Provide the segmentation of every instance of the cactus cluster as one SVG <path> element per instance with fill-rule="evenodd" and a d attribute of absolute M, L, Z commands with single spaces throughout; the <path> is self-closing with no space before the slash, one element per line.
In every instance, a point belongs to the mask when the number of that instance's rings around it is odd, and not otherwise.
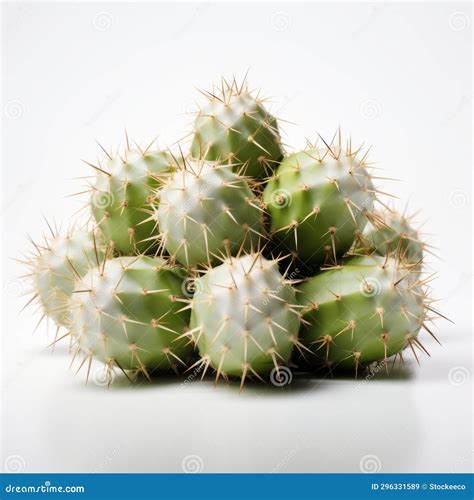
<path fill-rule="evenodd" d="M 317 373 L 320 369 L 358 373 L 382 361 L 387 367 L 409 349 L 418 361 L 418 353 L 427 353 L 419 334 L 422 328 L 435 338 L 431 320 L 442 315 L 433 308 L 424 262 L 428 247 L 411 219 L 387 206 L 365 150 L 337 131 L 329 141 L 320 137 L 301 151 L 283 151 L 278 120 L 266 109 L 267 101 L 234 80 L 204 92 L 205 104 L 195 113 L 191 144 L 181 143 L 178 157 L 166 149 L 131 147 L 127 136 L 125 150 L 112 153 L 101 147 L 104 159 L 87 163 L 95 170 L 87 204 L 90 221 L 62 235 L 56 230 L 35 245 L 26 263 L 33 294 L 28 303 L 38 303 L 44 317 L 51 318 L 62 333 L 54 342 L 69 337 L 73 362 L 89 374 L 94 358 L 103 364 L 108 375 L 118 370 L 131 380 L 140 375 L 148 379 L 165 372 L 185 373 L 190 370 L 228 380 L 239 379 L 241 389 L 247 379 L 278 381 L 282 371 L 291 369 Z"/>

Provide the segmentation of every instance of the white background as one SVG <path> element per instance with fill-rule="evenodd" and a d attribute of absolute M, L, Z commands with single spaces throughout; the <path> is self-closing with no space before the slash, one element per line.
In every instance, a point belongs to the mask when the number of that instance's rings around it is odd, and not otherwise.
<path fill-rule="evenodd" d="M 383 472 L 469 471 L 472 463 L 471 225 L 471 34 L 472 16 L 470 4 L 442 3 L 399 4 L 269 3 L 261 4 L 91 4 L 12 3 L 3 5 L 3 264 L 4 268 L 2 453 L 5 470 L 68 472 L 108 471 L 153 472 L 196 468 L 205 471 L 301 472 L 379 470 Z M 16 278 L 23 270 L 13 259 L 28 249 L 25 233 L 38 238 L 46 228 L 41 213 L 66 223 L 82 202 L 64 196 L 81 190 L 81 182 L 72 178 L 91 174 L 79 158 L 94 159 L 99 152 L 95 139 L 113 148 L 123 142 L 123 129 L 143 144 L 159 134 L 162 146 L 172 143 L 188 133 L 197 88 L 207 88 L 222 75 L 242 77 L 249 68 L 249 83 L 273 98 L 272 111 L 296 125 L 284 124 L 285 142 L 296 149 L 318 132 L 329 137 L 339 124 L 355 140 L 373 144 L 372 157 L 387 176 L 404 180 L 382 185 L 402 199 L 395 204 L 401 208 L 409 197 L 411 210 L 423 209 L 419 218 L 441 258 L 431 260 L 431 269 L 439 271 L 434 294 L 443 299 L 437 306 L 455 322 L 440 321 L 436 330 L 443 348 L 426 339 L 432 358 L 422 358 L 421 368 L 411 361 L 388 377 L 381 374 L 372 380 L 332 379 L 298 379 L 288 388 L 274 390 L 251 385 L 239 395 L 237 388 L 221 384 L 215 389 L 211 380 L 184 385 L 173 379 L 132 388 L 118 381 L 108 390 L 68 371 L 69 357 L 65 344 L 48 351 L 45 325 L 31 333 L 39 317 L 28 311 L 18 316 L 24 284 Z"/>

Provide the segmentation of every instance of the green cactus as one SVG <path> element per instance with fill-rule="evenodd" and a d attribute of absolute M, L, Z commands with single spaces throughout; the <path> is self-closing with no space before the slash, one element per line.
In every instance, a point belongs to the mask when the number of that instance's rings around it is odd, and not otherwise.
<path fill-rule="evenodd" d="M 314 364 L 323 363 L 335 369 L 359 369 L 377 361 L 385 361 L 391 356 L 397 354 L 401 356 L 402 349 L 409 347 L 417 357 L 416 350 L 427 352 L 418 338 L 419 329 L 423 327 L 432 334 L 427 325 L 427 313 L 432 310 L 421 281 L 411 282 L 408 278 L 411 271 L 393 257 L 375 255 L 356 257 L 347 260 L 343 265 L 328 269 L 316 276 L 308 278 L 306 282 L 297 287 L 299 303 L 304 306 L 303 316 L 306 321 L 300 332 L 301 341 L 317 355 L 313 359 Z"/>
<path fill-rule="evenodd" d="M 203 376 L 210 365 L 216 372 L 216 382 L 221 375 L 225 378 L 232 376 L 241 377 L 241 388 L 247 376 L 260 378 L 288 361 L 294 346 L 302 348 L 298 340 L 300 316 L 293 289 L 279 272 L 277 262 L 267 260 L 258 253 L 234 258 L 225 259 L 221 265 L 207 271 L 205 275 L 196 280 L 194 297 L 191 302 L 191 329 L 189 333 L 197 344 L 201 358 L 195 365 L 204 368 Z"/>
<path fill-rule="evenodd" d="M 309 145 L 308 149 L 288 156 L 284 159 L 273 177 L 268 183 L 263 193 L 263 199 L 270 216 L 270 228 L 275 244 L 275 250 L 282 254 L 291 254 L 300 267 L 308 274 L 314 273 L 323 265 L 334 265 L 338 258 L 350 249 L 357 231 L 362 231 L 371 213 L 376 196 L 367 164 L 367 153 L 357 160 L 361 148 L 353 150 L 349 142 L 346 148 L 342 148 L 340 135 L 338 141 L 333 140 L 329 145 L 325 142 L 322 148 L 317 145 Z"/>
<path fill-rule="evenodd" d="M 183 168 L 176 171 L 159 192 L 159 204 L 156 215 L 161 231 L 160 239 L 162 244 L 172 257 L 185 266 L 194 267 L 216 263 L 221 255 L 235 255 L 240 249 L 249 250 L 254 246 L 258 246 L 262 221 L 262 210 L 257 199 L 250 189 L 245 178 L 233 172 L 231 165 L 217 165 L 213 162 L 191 160 L 187 160 Z"/>
<path fill-rule="evenodd" d="M 153 236 L 159 233 L 156 221 L 153 216 L 152 206 L 156 203 L 155 196 L 155 191 L 161 184 L 164 178 L 175 168 L 176 162 L 168 152 L 157 152 L 127 149 L 123 155 L 109 156 L 105 167 L 92 165 L 97 172 L 96 181 L 92 191 L 91 202 L 92 213 L 105 238 L 114 244 L 115 249 L 123 255 L 133 255 L 139 253 L 153 253 L 158 241 Z"/>
<path fill-rule="evenodd" d="M 99 262 L 103 261 L 105 254 L 104 246 L 94 232 L 88 231 L 76 231 L 70 230 L 64 237 L 51 230 L 52 237 L 45 237 L 43 242 L 34 244 L 35 252 L 33 258 L 27 262 L 30 271 L 29 275 L 33 285 L 33 297 L 30 302 L 38 301 L 45 317 L 51 318 L 58 326 L 68 326 L 70 321 L 69 300 L 74 289 L 75 281 L 86 274 L 89 268 Z"/>
<path fill-rule="evenodd" d="M 384 256 L 387 252 L 396 255 L 397 258 L 408 264 L 412 264 L 415 268 L 421 271 L 421 266 L 426 245 L 420 238 L 418 231 L 411 226 L 411 218 L 401 214 L 393 210 L 387 208 L 383 211 L 374 213 L 371 222 L 369 222 L 362 233 L 356 237 L 353 253 L 368 253 L 375 252 L 380 255 Z"/>
<path fill-rule="evenodd" d="M 223 163 L 237 164 L 242 168 L 245 175 L 260 179 L 267 177 L 271 174 L 283 155 L 280 136 L 277 121 L 264 107 L 264 99 L 252 96 L 245 83 L 239 86 L 234 80 L 230 85 L 224 79 L 221 87 L 210 92 L 204 93 L 208 100 L 207 104 L 198 113 L 194 126 L 194 136 L 191 148 L 191 154 L 194 158 L 211 160 Z"/>
<path fill-rule="evenodd" d="M 183 289 L 183 277 L 179 272 L 170 267 L 164 259 L 145 256 L 120 257 L 103 262 L 100 266 L 92 269 L 77 283 L 70 304 L 72 318 L 70 331 L 77 344 L 76 355 L 83 352 L 83 358 L 80 366 L 90 364 L 94 356 L 105 364 L 110 371 L 116 366 L 123 371 L 132 370 L 143 373 L 148 379 L 153 371 L 163 372 L 185 364 L 192 353 L 192 347 L 187 340 L 180 337 L 188 328 L 190 312 L 183 309 L 183 302 L 186 298 Z"/>

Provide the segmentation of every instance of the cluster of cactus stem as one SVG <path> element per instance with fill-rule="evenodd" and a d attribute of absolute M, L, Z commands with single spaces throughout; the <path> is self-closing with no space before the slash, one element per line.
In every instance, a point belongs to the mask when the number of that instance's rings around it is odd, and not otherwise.
<path fill-rule="evenodd" d="M 430 250 L 411 218 L 386 205 L 388 194 L 379 190 L 368 151 L 337 130 L 333 137 L 309 142 L 303 151 L 284 151 L 278 121 L 267 109 L 267 100 L 249 90 L 246 83 L 222 80 L 221 85 L 202 93 L 206 102 L 195 114 L 189 146 L 182 142 L 178 153 L 130 143 L 127 135 L 124 150 L 111 153 L 101 146 L 103 159 L 87 163 L 93 170 L 93 181 L 88 181 L 87 224 L 62 232 L 48 224 L 50 233 L 34 245 L 25 260 L 33 292 L 27 304 L 35 304 L 57 326 L 54 343 L 69 337 L 72 363 L 89 374 L 94 359 L 102 363 L 109 375 L 118 370 L 131 380 L 142 374 L 147 380 L 165 372 L 199 372 L 202 378 L 213 371 L 215 379 L 240 380 L 241 389 L 248 378 L 267 382 L 289 367 L 316 373 L 320 370 L 362 372 L 377 363 L 403 362 L 406 349 L 419 361 L 419 353 L 429 354 L 418 333 L 423 329 L 436 340 L 431 321 L 441 315 L 433 306 L 423 259 Z"/>

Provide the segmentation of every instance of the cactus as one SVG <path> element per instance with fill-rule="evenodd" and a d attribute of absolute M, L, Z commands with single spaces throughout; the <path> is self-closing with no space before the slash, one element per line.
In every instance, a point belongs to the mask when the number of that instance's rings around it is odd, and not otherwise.
<path fill-rule="evenodd" d="M 252 96 L 247 87 L 245 82 L 240 86 L 234 81 L 230 84 L 223 80 L 221 87 L 210 92 L 205 92 L 208 102 L 198 113 L 194 126 L 194 136 L 191 148 L 191 153 L 194 158 L 203 159 L 233 164 L 241 164 L 244 174 L 259 179 L 268 177 L 283 156 L 280 136 L 276 119 L 264 108 L 264 99 Z"/>
<path fill-rule="evenodd" d="M 347 147 L 342 148 L 340 134 L 337 142 L 325 143 L 321 149 L 317 144 L 310 145 L 306 150 L 287 156 L 265 188 L 263 195 L 264 203 L 270 215 L 270 230 L 274 239 L 276 251 L 282 254 L 291 254 L 300 267 L 308 274 L 314 273 L 322 265 L 334 265 L 339 257 L 350 249 L 357 231 L 362 231 L 371 213 L 377 192 L 373 186 L 368 170 L 367 153 L 357 160 L 361 148 L 353 150 L 349 141 Z"/>
<path fill-rule="evenodd" d="M 412 227 L 411 222 L 412 217 L 408 217 L 388 208 L 383 211 L 374 213 L 372 221 L 367 224 L 362 234 L 357 236 L 354 246 L 353 253 L 369 253 L 374 252 L 383 256 L 387 253 L 395 254 L 397 258 L 421 271 L 421 266 L 426 245 L 420 238 L 418 231 Z"/>
<path fill-rule="evenodd" d="M 34 257 L 27 262 L 30 271 L 29 275 L 33 285 L 33 296 L 29 303 L 37 301 L 43 311 L 43 315 L 52 319 L 58 327 L 68 325 L 70 321 L 69 300 L 74 289 L 75 281 L 85 275 L 90 267 L 103 260 L 105 256 L 105 250 L 94 232 L 84 230 L 75 232 L 71 229 L 64 237 L 57 233 L 51 229 L 52 237 L 44 237 L 44 243 L 33 243 L 35 250 Z"/>
<path fill-rule="evenodd" d="M 75 355 L 83 352 L 83 358 L 80 366 L 89 365 L 94 357 L 105 363 L 108 370 L 113 370 L 116 366 L 123 371 L 130 370 L 143 373 L 148 379 L 153 371 L 165 371 L 185 364 L 192 351 L 192 347 L 185 339 L 179 338 L 188 327 L 190 312 L 183 309 L 182 301 L 186 298 L 182 289 L 183 278 L 179 272 L 171 268 L 165 260 L 146 256 L 118 257 L 104 262 L 98 267 L 92 269 L 77 283 L 70 303 L 72 318 L 70 331 L 77 345 Z"/>
<path fill-rule="evenodd" d="M 116 250 L 125 255 L 131 255 L 139 253 L 152 253 L 157 245 L 157 240 L 153 236 L 159 233 L 156 221 L 153 216 L 152 205 L 156 203 L 154 194 L 156 189 L 175 167 L 175 161 L 169 153 L 163 152 L 142 151 L 137 149 L 133 150 L 127 144 L 127 149 L 123 155 L 108 155 L 108 162 L 104 168 L 90 164 L 97 172 L 96 181 L 92 191 L 91 202 L 93 215 L 105 238 L 114 244 Z"/>
<path fill-rule="evenodd" d="M 297 366 L 359 371 L 373 368 L 372 363 L 388 366 L 389 357 L 403 362 L 403 352 L 428 353 L 420 338 L 422 328 L 436 340 L 430 321 L 442 316 L 433 306 L 428 285 L 433 276 L 424 277 L 423 258 L 431 249 L 412 225 L 412 219 L 389 208 L 378 195 L 389 196 L 374 187 L 375 177 L 368 159 L 369 151 L 342 140 L 340 128 L 327 143 L 322 137 L 299 152 L 284 153 L 278 121 L 266 108 L 267 101 L 234 79 L 203 93 L 206 102 L 193 117 L 190 151 L 176 157 L 170 152 L 130 145 L 127 135 L 124 152 L 110 153 L 100 145 L 105 157 L 88 165 L 94 169 L 86 207 L 95 231 L 69 231 L 64 238 L 50 228 L 52 236 L 35 245 L 35 254 L 27 262 L 34 293 L 28 304 L 37 304 L 58 326 L 53 344 L 68 336 L 74 361 L 89 374 L 95 359 L 103 364 L 106 382 L 119 369 L 128 379 L 184 369 L 203 375 L 214 370 L 216 384 L 221 378 L 239 380 L 241 390 L 247 380 L 254 378 L 281 386 L 291 381 L 290 368 Z"/>
<path fill-rule="evenodd" d="M 257 253 L 223 260 L 222 264 L 208 271 L 201 277 L 196 280 L 194 297 L 191 302 L 191 329 L 189 333 L 197 344 L 201 358 L 194 366 L 204 367 L 203 376 L 210 365 L 216 372 L 216 382 L 221 375 L 225 378 L 232 376 L 241 377 L 241 388 L 247 376 L 260 378 L 274 369 L 278 371 L 280 365 L 288 361 L 294 346 L 302 348 L 298 340 L 300 316 L 293 289 L 279 272 L 276 261 L 269 261 Z"/>
<path fill-rule="evenodd" d="M 216 263 L 220 255 L 235 255 L 239 249 L 251 249 L 253 245 L 258 246 L 262 216 L 258 201 L 251 191 L 245 179 L 232 171 L 232 166 L 226 165 L 217 166 L 214 162 L 187 160 L 183 168 L 176 171 L 171 179 L 167 180 L 159 193 L 159 204 L 156 215 L 161 231 L 161 243 L 171 256 L 185 266 L 191 267 Z"/>
<path fill-rule="evenodd" d="M 308 323 L 303 326 L 300 333 L 301 341 L 317 355 L 312 359 L 316 364 L 321 361 L 332 368 L 355 369 L 357 375 L 358 369 L 377 361 L 386 361 L 390 356 L 398 354 L 402 358 L 402 351 L 406 346 L 411 349 L 418 361 L 416 350 L 427 352 L 418 338 L 418 331 L 423 327 L 434 336 L 427 324 L 429 311 L 433 311 L 422 281 L 412 282 L 408 279 L 411 271 L 393 257 L 375 255 L 355 257 L 332 269 L 328 269 L 297 287 L 299 302 L 304 306 L 303 317 Z"/>

